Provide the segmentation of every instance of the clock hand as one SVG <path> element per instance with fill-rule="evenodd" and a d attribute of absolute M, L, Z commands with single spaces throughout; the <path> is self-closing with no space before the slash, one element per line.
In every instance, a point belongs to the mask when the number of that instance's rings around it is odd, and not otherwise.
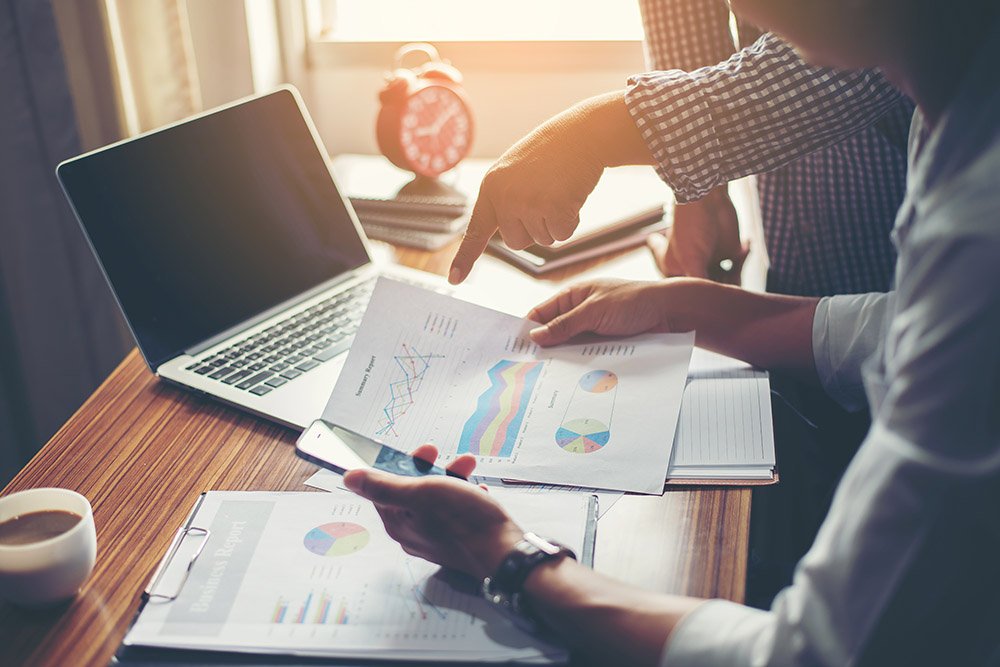
<path fill-rule="evenodd" d="M 458 109 L 452 108 L 430 126 L 415 129 L 413 133 L 415 136 L 420 137 L 438 133 L 444 125 L 447 122 L 458 113 Z"/>
<path fill-rule="evenodd" d="M 436 121 L 434 125 L 434 133 L 439 132 L 444 125 L 449 120 L 457 114 L 457 109 L 453 106 L 448 112 Z"/>

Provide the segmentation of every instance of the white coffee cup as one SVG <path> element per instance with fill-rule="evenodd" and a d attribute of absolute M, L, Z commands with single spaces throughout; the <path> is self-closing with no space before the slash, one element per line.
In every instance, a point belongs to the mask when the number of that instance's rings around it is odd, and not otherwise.
<path fill-rule="evenodd" d="M 15 493 L 0 499 L 0 523 L 31 512 L 58 510 L 71 512 L 80 516 L 81 520 L 64 532 L 52 538 L 21 545 L 0 545 L 0 597 L 20 605 L 36 607 L 52 605 L 75 596 L 93 569 L 96 557 L 96 534 L 91 505 L 83 495 L 71 490 L 59 488 L 38 488 Z"/>

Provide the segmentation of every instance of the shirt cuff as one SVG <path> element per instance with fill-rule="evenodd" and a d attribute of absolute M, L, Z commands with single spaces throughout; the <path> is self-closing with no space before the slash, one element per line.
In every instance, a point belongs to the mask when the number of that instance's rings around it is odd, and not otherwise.
<path fill-rule="evenodd" d="M 639 131 L 656 162 L 656 172 L 673 190 L 677 203 L 687 203 L 699 199 L 723 182 L 718 165 L 723 162 L 712 113 L 702 92 L 697 70 L 691 74 L 677 69 L 640 74 L 629 78 L 625 96 L 625 103 Z"/>
<path fill-rule="evenodd" d="M 773 636 L 772 613 L 721 600 L 712 600 L 702 604 L 686 615 L 674 629 L 664 648 L 660 662 L 661 667 L 683 667 L 689 665 L 710 665 L 714 667 L 739 666 L 750 664 L 755 645 L 762 641 L 769 642 Z"/>
<path fill-rule="evenodd" d="M 867 405 L 861 369 L 862 364 L 877 351 L 879 342 L 883 336 L 887 311 L 892 301 L 892 293 L 869 293 L 871 294 L 839 295 L 822 298 L 818 303 L 813 320 L 812 337 L 814 361 L 819 379 L 826 393 L 849 411 L 858 411 Z"/>

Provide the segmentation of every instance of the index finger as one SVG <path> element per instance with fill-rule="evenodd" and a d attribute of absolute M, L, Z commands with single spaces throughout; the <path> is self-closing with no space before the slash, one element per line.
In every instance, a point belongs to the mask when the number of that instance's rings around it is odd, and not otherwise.
<path fill-rule="evenodd" d="M 475 205 L 467 228 L 460 246 L 453 260 L 450 270 L 448 279 L 451 284 L 458 284 L 466 278 L 476 260 L 483 254 L 489 241 L 497 231 L 498 225 L 494 209 L 489 200 L 480 193 Z"/>

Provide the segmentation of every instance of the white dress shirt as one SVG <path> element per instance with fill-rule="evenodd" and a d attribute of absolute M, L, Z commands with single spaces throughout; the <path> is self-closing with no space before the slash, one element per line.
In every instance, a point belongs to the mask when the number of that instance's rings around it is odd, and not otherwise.
<path fill-rule="evenodd" d="M 846 407 L 858 407 L 866 397 L 873 417 L 872 428 L 844 476 L 814 545 L 799 564 L 792 585 L 781 592 L 768 612 L 721 601 L 708 601 L 686 617 L 674 631 L 664 650 L 662 665 L 951 665 L 1000 664 L 1000 84 L 994 55 L 1000 47 L 1000 24 L 962 82 L 958 96 L 932 129 L 918 113 L 911 132 L 907 193 L 892 235 L 899 254 L 895 293 L 831 297 L 821 300 L 813 324 L 814 357 L 823 387 Z"/>

